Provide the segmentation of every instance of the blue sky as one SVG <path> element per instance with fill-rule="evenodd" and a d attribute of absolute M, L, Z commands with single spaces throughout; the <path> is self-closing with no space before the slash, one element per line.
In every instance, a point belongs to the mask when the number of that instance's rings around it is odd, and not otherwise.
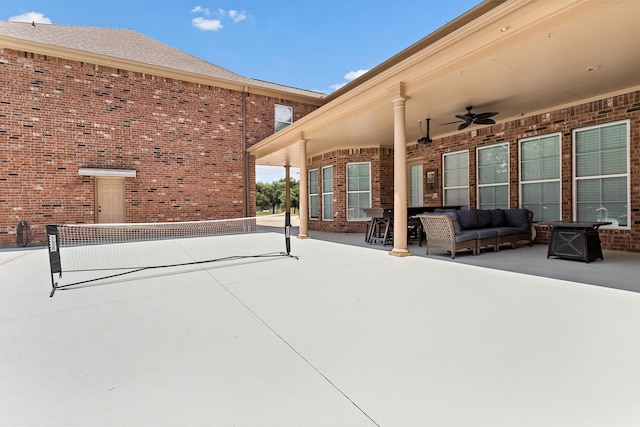
<path fill-rule="evenodd" d="M 478 4 L 482 0 L 407 0 L 303 1 L 281 0 L 277 2 L 253 0 L 237 1 L 215 0 L 115 0 L 105 1 L 83 0 L 20 0 L 0 2 L 0 20 L 21 20 L 58 24 L 131 29 L 243 76 L 325 93 L 329 93 L 401 51 Z M 273 174 L 260 167 L 257 180 L 268 182 L 284 177 L 284 168 L 277 168 Z M 292 177 L 299 179 L 298 175 L 292 172 Z"/>

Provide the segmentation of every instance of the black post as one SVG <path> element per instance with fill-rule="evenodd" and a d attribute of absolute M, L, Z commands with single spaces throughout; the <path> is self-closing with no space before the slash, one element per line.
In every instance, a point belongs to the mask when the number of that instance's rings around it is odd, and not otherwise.
<path fill-rule="evenodd" d="M 290 212 L 286 212 L 285 215 L 285 233 L 286 251 L 286 255 L 289 256 L 290 254 L 290 231 L 291 225 L 290 216 Z"/>
<path fill-rule="evenodd" d="M 47 225 L 46 228 L 50 265 L 51 274 L 52 290 L 49 297 L 53 296 L 57 288 L 57 283 L 54 279 L 54 274 L 59 272 L 59 277 L 63 276 L 62 275 L 62 271 L 59 248 L 58 239 L 58 232 L 57 225 Z"/>

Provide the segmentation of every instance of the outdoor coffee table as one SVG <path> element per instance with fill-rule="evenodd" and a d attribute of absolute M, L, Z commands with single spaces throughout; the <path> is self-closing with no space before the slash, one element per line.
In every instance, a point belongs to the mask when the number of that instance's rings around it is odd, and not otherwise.
<path fill-rule="evenodd" d="M 603 256 L 601 246 L 598 230 L 600 226 L 612 224 L 611 222 L 557 221 L 540 222 L 538 225 L 545 225 L 551 227 L 551 233 L 547 257 L 554 256 L 560 258 L 583 261 L 587 263 L 595 259 L 599 258 L 603 260 Z"/>

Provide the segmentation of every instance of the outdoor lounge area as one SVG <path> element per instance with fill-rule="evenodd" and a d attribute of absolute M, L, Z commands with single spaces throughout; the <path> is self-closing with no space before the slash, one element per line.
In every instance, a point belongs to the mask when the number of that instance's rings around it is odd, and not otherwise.
<path fill-rule="evenodd" d="M 430 248 L 441 248 L 449 251 L 453 260 L 457 251 L 461 249 L 470 249 L 474 255 L 478 255 L 483 247 L 492 247 L 494 252 L 498 252 L 501 245 L 508 244 L 514 249 L 519 241 L 527 241 L 530 245 L 533 243 L 532 230 L 533 213 L 526 209 L 470 209 L 466 210 L 444 210 L 418 215 L 426 238 L 427 255 Z"/>

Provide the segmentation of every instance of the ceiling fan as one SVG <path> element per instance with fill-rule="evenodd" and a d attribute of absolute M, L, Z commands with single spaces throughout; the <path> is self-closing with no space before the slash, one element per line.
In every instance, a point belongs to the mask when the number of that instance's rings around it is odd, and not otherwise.
<path fill-rule="evenodd" d="M 485 125 L 490 125 L 495 124 L 495 121 L 490 118 L 498 114 L 497 112 L 488 112 L 476 114 L 472 113 L 471 114 L 472 106 L 466 107 L 467 113 L 465 114 L 459 114 L 454 116 L 463 121 L 458 127 L 458 130 L 462 130 L 472 124 Z M 453 122 L 442 124 L 445 125 L 456 123 L 460 123 L 457 121 Z"/>

